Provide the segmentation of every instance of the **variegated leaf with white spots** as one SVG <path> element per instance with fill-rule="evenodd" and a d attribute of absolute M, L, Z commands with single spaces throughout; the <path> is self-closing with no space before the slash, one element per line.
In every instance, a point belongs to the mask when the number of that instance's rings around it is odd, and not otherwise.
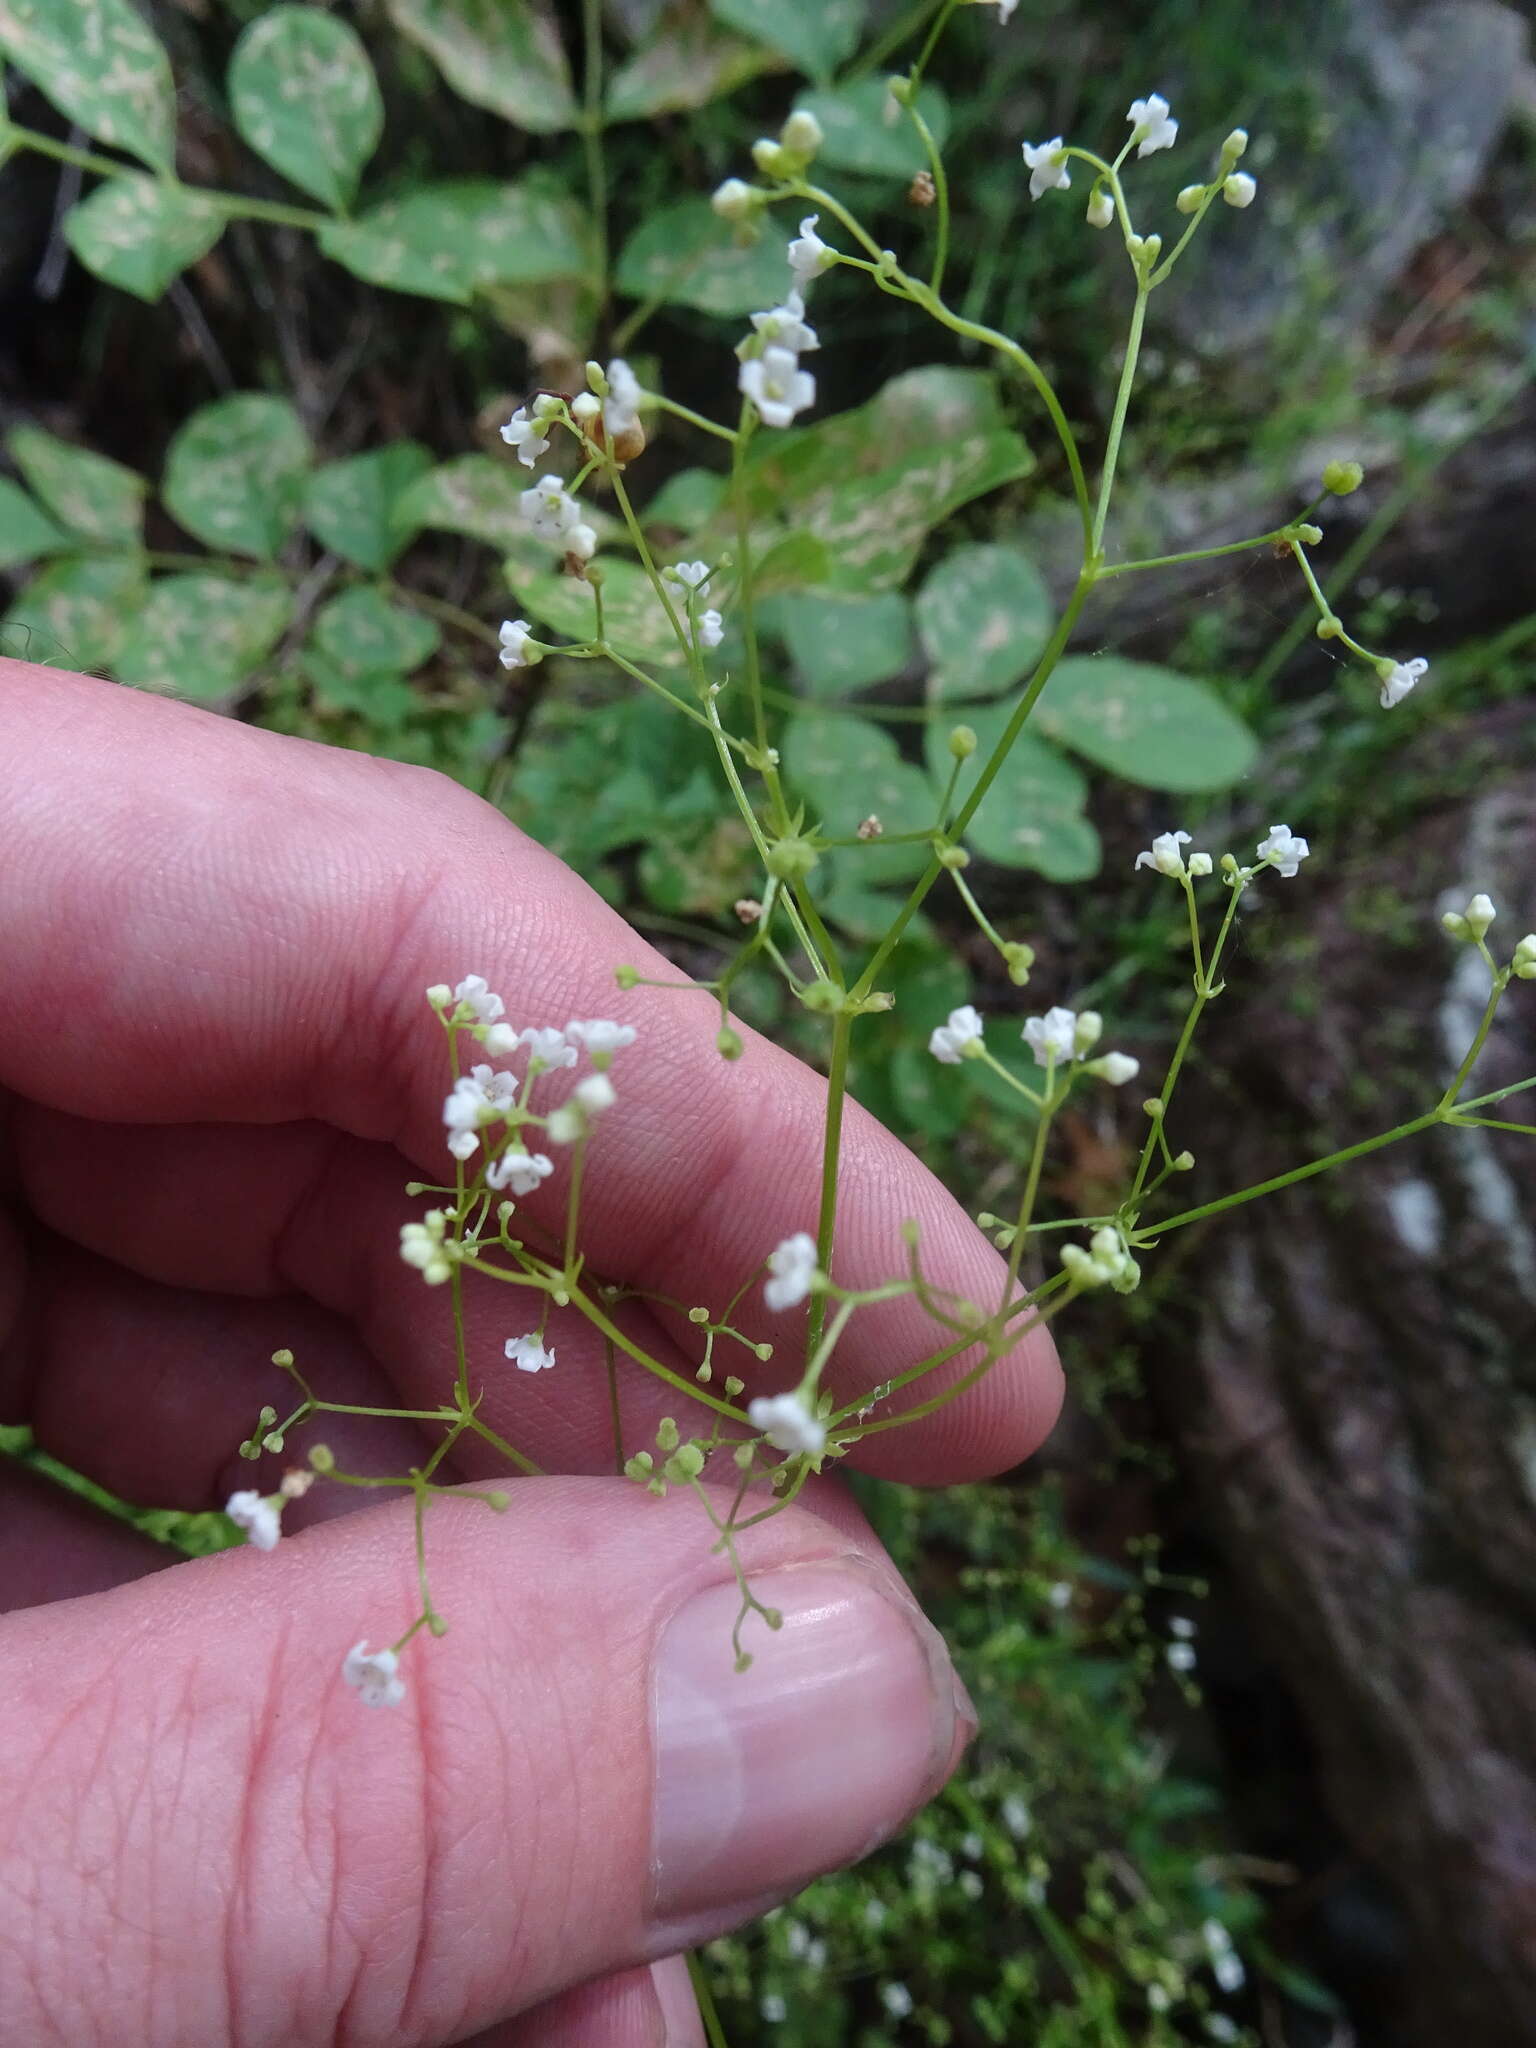
<path fill-rule="evenodd" d="M 6 448 L 39 499 L 73 535 L 107 545 L 137 544 L 140 535 L 143 503 L 148 487 L 143 477 L 111 459 L 62 440 L 36 427 L 20 426 L 7 437 Z"/>
<path fill-rule="evenodd" d="M 528 0 L 386 0 L 387 12 L 397 27 L 428 51 L 451 87 L 465 100 L 495 112 L 517 126 L 538 133 L 574 126 L 578 115 L 565 50 L 548 11 Z"/>
<path fill-rule="evenodd" d="M 161 297 L 176 277 L 217 243 L 227 218 L 215 202 L 173 181 L 135 174 L 102 181 L 85 201 L 71 209 L 65 223 L 66 240 L 80 261 L 98 277 L 152 304 Z"/>
<path fill-rule="evenodd" d="M 240 36 L 229 67 L 229 97 L 235 124 L 249 147 L 292 182 L 333 209 L 349 205 L 362 169 L 378 143 L 383 121 L 382 101 L 371 62 L 354 29 L 336 16 L 310 6 L 282 5 L 262 11 Z"/>
<path fill-rule="evenodd" d="M 195 412 L 179 431 L 168 451 L 162 494 L 166 506 L 184 528 L 214 549 L 266 559 L 273 558 L 297 519 L 301 489 L 310 458 L 307 438 L 295 410 L 284 400 L 257 392 L 219 399 Z"/>
<path fill-rule="evenodd" d="M 279 638 L 293 611 L 292 592 L 284 580 L 266 573 L 239 578 L 198 572 L 159 577 L 129 623 L 114 666 L 122 681 L 202 703 L 213 703 L 232 694 L 259 666 Z"/>
<path fill-rule="evenodd" d="M 100 141 L 120 147 L 159 169 L 171 166 L 175 143 L 174 88 L 166 53 L 132 0 L 0 0 L 0 55 L 9 56 L 63 114 Z"/>

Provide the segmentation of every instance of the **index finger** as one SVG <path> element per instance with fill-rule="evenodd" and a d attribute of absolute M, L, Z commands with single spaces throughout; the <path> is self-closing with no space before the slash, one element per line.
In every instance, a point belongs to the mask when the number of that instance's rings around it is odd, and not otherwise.
<path fill-rule="evenodd" d="M 434 1181 L 444 1170 L 442 1041 L 422 998 L 427 985 L 483 973 L 521 1025 L 608 1014 L 636 1027 L 637 1041 L 616 1070 L 620 1103 L 602 1122 L 582 1206 L 582 1242 L 594 1269 L 613 1279 L 714 1303 L 735 1291 L 782 1236 L 815 1226 L 826 1087 L 807 1067 L 750 1032 L 741 1061 L 719 1058 L 713 1002 L 641 988 L 615 993 L 616 965 L 672 981 L 677 973 L 567 868 L 458 784 L 425 770 L 262 732 L 176 703 L 57 671 L 0 661 L 0 807 L 4 816 L 6 977 L 0 992 L 0 1083 L 75 1114 L 123 1123 L 316 1120 L 398 1148 Z M 836 1275 L 845 1286 L 874 1286 L 903 1268 L 902 1220 L 917 1220 L 933 1284 L 990 1305 L 999 1298 L 1005 1268 L 950 1196 L 894 1136 L 850 1103 L 840 1158 Z M 1044 1336 L 1024 1340 L 975 1390 L 917 1430 L 890 1432 L 881 1466 L 910 1476 L 1002 1468 L 1032 1450 L 1055 1415 L 1058 1376 Z M 841 1353 L 845 1374 L 880 1380 L 936 1349 L 934 1324 L 910 1298 L 855 1317 Z M 545 1189 L 546 1219 L 564 1214 L 558 1181 Z"/>

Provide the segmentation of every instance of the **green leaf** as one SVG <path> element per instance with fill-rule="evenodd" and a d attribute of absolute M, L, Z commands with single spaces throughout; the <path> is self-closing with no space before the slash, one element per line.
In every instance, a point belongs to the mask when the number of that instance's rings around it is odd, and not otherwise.
<path fill-rule="evenodd" d="M 852 838 L 865 818 L 876 816 L 886 833 L 930 830 L 936 822 L 937 798 L 922 770 L 901 758 L 895 741 L 885 729 L 868 720 L 839 716 L 792 719 L 779 743 L 785 778 L 794 794 L 806 803 L 809 824 L 820 825 L 830 838 Z M 919 871 L 930 856 L 926 842 L 887 845 L 875 838 L 849 856 L 849 879 L 868 884 Z"/>
<path fill-rule="evenodd" d="M 678 665 L 685 657 L 664 608 L 639 564 L 619 558 L 603 560 L 605 638 L 621 655 L 648 667 Z M 584 580 L 548 570 L 530 568 L 522 558 L 511 558 L 505 564 L 506 577 L 520 607 L 554 633 L 575 642 L 588 642 L 596 632 L 593 590 Z"/>
<path fill-rule="evenodd" d="M 816 81 L 827 80 L 857 46 L 865 15 L 865 0 L 711 0 L 712 12 L 727 25 L 766 44 Z"/>
<path fill-rule="evenodd" d="M 734 317 L 777 304 L 788 284 L 787 239 L 771 226 L 755 242 L 738 243 L 733 226 L 715 216 L 707 199 L 689 197 L 649 213 L 625 244 L 614 275 L 618 290 L 638 299 L 686 305 L 723 317 Z"/>
<path fill-rule="evenodd" d="M 926 150 L 907 112 L 898 108 L 898 118 L 891 120 L 889 111 L 894 105 L 883 77 L 871 77 L 830 90 L 801 94 L 795 106 L 812 114 L 821 125 L 825 140 L 817 159 L 838 169 L 909 180 L 929 163 Z M 941 149 L 950 128 L 949 102 L 938 86 L 924 85 L 917 94 L 917 108 Z"/>
<path fill-rule="evenodd" d="M 173 439 L 167 457 L 162 493 L 166 506 L 185 529 L 214 549 L 268 559 L 274 557 L 296 520 L 303 479 L 309 464 L 309 444 L 297 414 L 286 400 L 252 392 L 219 399 L 195 412 Z"/>
<path fill-rule="evenodd" d="M 577 114 L 565 52 L 547 12 L 522 0 L 386 0 L 387 12 L 397 27 L 426 50 L 455 91 L 472 104 L 490 109 L 518 127 L 541 133 L 575 125 Z"/>
<path fill-rule="evenodd" d="M 0 477 L 0 570 L 68 549 L 70 541 L 28 493 L 10 479 Z"/>
<path fill-rule="evenodd" d="M 943 702 L 992 696 L 1012 686 L 1030 670 L 1049 640 L 1055 613 L 1048 589 L 1030 559 L 1013 549 L 994 544 L 958 548 L 931 572 L 916 599 L 917 625 L 933 668 L 927 687 L 930 701 Z"/>
<path fill-rule="evenodd" d="M 648 117 L 659 113 L 692 110 L 728 93 L 764 71 L 777 68 L 774 57 L 757 43 L 744 41 L 723 31 L 707 14 L 690 11 L 670 14 L 649 41 L 626 61 L 613 76 L 607 96 L 607 118 L 612 122 Z"/>
<path fill-rule="evenodd" d="M 1057 881 L 1084 879 L 1097 872 L 1101 855 L 1097 833 L 1082 813 L 1087 795 L 1086 781 L 1075 767 L 1029 731 L 1017 739 L 963 836 L 967 845 L 978 854 L 1003 866 L 1031 868 Z M 1007 725 L 1013 705 L 982 706 L 967 718 L 978 736 L 978 751 L 963 764 L 957 784 L 957 800 L 963 803 Z M 946 783 L 954 763 L 948 748 L 949 722 L 936 719 L 926 733 L 925 746 L 931 774 L 940 785 Z"/>
<path fill-rule="evenodd" d="M 4 617 L 6 650 L 21 659 L 74 669 L 103 670 L 112 665 L 131 617 L 144 595 L 143 563 L 137 555 L 97 555 L 88 557 L 71 557 L 46 564 L 32 579 Z"/>
<path fill-rule="evenodd" d="M 422 522 L 409 514 L 404 501 L 407 489 L 432 468 L 432 456 L 419 443 L 401 440 L 380 449 L 327 464 L 309 475 L 304 488 L 303 515 L 307 525 L 325 547 L 360 567 L 378 573 L 385 571 L 415 536 Z"/>
<path fill-rule="evenodd" d="M 415 713 L 423 709 L 423 699 L 399 673 L 385 670 L 355 672 L 331 660 L 315 645 L 308 646 L 301 657 L 301 665 L 309 682 L 330 707 L 357 714 L 372 726 L 397 730 Z"/>
<path fill-rule="evenodd" d="M 399 516 L 420 527 L 460 533 L 501 548 L 523 547 L 530 533 L 520 510 L 521 495 L 532 486 L 532 473 L 515 462 L 499 461 L 484 454 L 470 454 L 436 466 L 407 489 L 399 501 Z"/>
<path fill-rule="evenodd" d="M 257 15 L 239 38 L 229 66 L 230 106 L 238 133 L 261 158 L 296 185 L 333 209 L 350 204 L 362 169 L 378 143 L 383 123 L 382 99 L 369 57 L 355 31 L 338 17 L 311 6 L 279 5 Z"/>
<path fill-rule="evenodd" d="M 10 56 L 65 116 L 99 140 L 121 147 L 158 169 L 169 169 L 175 152 L 175 92 L 165 51 L 131 0 L 0 0 L 0 52 Z"/>
<path fill-rule="evenodd" d="M 65 238 L 80 261 L 99 278 L 150 303 L 157 301 L 181 272 L 212 248 L 222 233 L 227 218 L 217 205 L 175 182 L 134 174 L 102 181 L 86 200 L 72 209 L 65 220 Z"/>
<path fill-rule="evenodd" d="M 724 502 L 728 480 L 718 472 L 699 468 L 690 468 L 678 472 L 666 481 L 643 509 L 641 516 L 646 527 L 668 526 L 688 533 L 715 514 Z"/>
<path fill-rule="evenodd" d="M 1055 668 L 1034 716 L 1039 730 L 1136 785 L 1172 792 L 1201 791 L 1229 786 L 1250 770 L 1258 749 L 1253 733 L 1210 688 L 1165 668 L 1108 655 L 1067 657 Z"/>
<path fill-rule="evenodd" d="M 151 585 L 147 599 L 130 623 L 114 665 L 122 681 L 200 702 L 214 702 L 229 695 L 258 667 L 279 638 L 293 611 L 292 593 L 284 581 L 269 574 L 240 579 L 198 572 L 161 577 Z"/>
<path fill-rule="evenodd" d="M 115 461 L 59 439 L 33 426 L 16 427 L 7 438 L 7 449 L 36 494 L 63 525 L 79 537 L 107 544 L 139 541 L 147 484 L 141 476 Z"/>
<path fill-rule="evenodd" d="M 318 234 L 322 251 L 369 283 L 453 303 L 467 303 L 478 286 L 532 284 L 580 276 L 587 265 L 585 225 L 578 207 L 557 187 L 541 178 L 519 181 L 461 180 L 421 185 L 351 221 L 331 223 Z"/>
<path fill-rule="evenodd" d="M 835 698 L 894 675 L 905 663 L 910 643 L 910 621 L 906 598 L 892 591 L 871 597 L 810 594 L 779 597 L 772 617 L 813 697 Z"/>
<path fill-rule="evenodd" d="M 360 587 L 343 592 L 323 606 L 315 622 L 312 638 L 321 652 L 343 675 L 406 674 L 421 666 L 439 647 L 442 635 L 434 621 L 413 609 L 393 603 L 375 589 Z"/>

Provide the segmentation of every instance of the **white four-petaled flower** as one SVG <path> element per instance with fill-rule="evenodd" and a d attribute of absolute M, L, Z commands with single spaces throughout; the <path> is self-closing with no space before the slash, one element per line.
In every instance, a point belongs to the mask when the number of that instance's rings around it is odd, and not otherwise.
<path fill-rule="evenodd" d="M 554 1366 L 556 1361 L 553 1348 L 545 1348 L 539 1333 L 529 1333 L 521 1337 L 507 1340 L 505 1344 L 505 1355 L 522 1372 L 535 1373 Z"/>
<path fill-rule="evenodd" d="M 640 384 L 629 364 L 624 359 L 616 358 L 608 363 L 605 374 L 609 390 L 603 405 L 604 429 L 610 438 L 631 431 L 639 424 Z"/>
<path fill-rule="evenodd" d="M 281 1501 L 275 1501 L 252 1489 L 242 1489 L 231 1494 L 226 1503 L 225 1512 L 229 1519 L 245 1532 L 247 1541 L 255 1548 L 269 1552 L 275 1548 L 281 1536 Z"/>
<path fill-rule="evenodd" d="M 764 1287 L 764 1298 L 768 1308 L 779 1311 L 795 1306 L 807 1297 L 816 1271 L 816 1243 L 809 1234 L 801 1231 L 782 1240 L 768 1259 L 769 1278 Z"/>
<path fill-rule="evenodd" d="M 712 572 L 708 564 L 701 560 L 674 563 L 662 571 L 664 580 L 677 584 L 691 590 L 700 591 L 707 583 Z"/>
<path fill-rule="evenodd" d="M 1071 181 L 1068 162 L 1064 149 L 1062 136 L 1040 144 L 1022 143 L 1023 158 L 1031 173 L 1029 188 L 1031 199 L 1036 200 L 1050 189 L 1069 189 Z"/>
<path fill-rule="evenodd" d="M 694 645 L 701 650 L 710 650 L 719 646 L 724 638 L 722 614 L 718 610 L 709 609 L 698 615 L 696 626 L 690 629 L 690 636 Z"/>
<path fill-rule="evenodd" d="M 635 1043 L 636 1033 L 634 1027 L 620 1024 L 611 1020 L 594 1020 L 571 1020 L 565 1027 L 565 1037 L 585 1045 L 591 1054 L 610 1055 Z"/>
<path fill-rule="evenodd" d="M 1258 845 L 1257 852 L 1260 861 L 1272 866 L 1281 877 L 1290 878 L 1295 876 L 1303 859 L 1307 858 L 1310 850 L 1307 840 L 1293 834 L 1286 824 L 1271 825 L 1269 833 Z"/>
<path fill-rule="evenodd" d="M 371 1708 L 397 1705 L 404 1698 L 405 1685 L 398 1675 L 398 1655 L 390 1647 L 370 1654 L 365 1640 L 360 1640 L 346 1655 L 341 1669 L 344 1682 L 359 1693 L 362 1703 Z"/>
<path fill-rule="evenodd" d="M 1414 658 L 1406 662 L 1383 664 L 1378 673 L 1381 682 L 1380 703 L 1383 709 L 1393 708 L 1412 692 L 1420 678 L 1427 672 L 1428 662 L 1423 658 Z"/>
<path fill-rule="evenodd" d="M 1077 1057 L 1078 1014 L 1063 1006 L 1054 1006 L 1043 1015 L 1026 1019 L 1022 1031 L 1023 1040 L 1031 1049 L 1038 1065 L 1045 1066 L 1053 1062 L 1059 1063 Z"/>
<path fill-rule="evenodd" d="M 790 291 L 782 305 L 751 315 L 751 324 L 766 345 L 777 345 L 798 354 L 819 348 L 818 335 L 804 320 L 805 307 L 802 295 L 797 291 Z"/>
<path fill-rule="evenodd" d="M 542 659 L 542 650 L 535 646 L 530 653 L 531 626 L 526 619 L 502 621 L 499 631 L 500 647 L 499 660 L 503 666 L 509 669 L 535 665 Z"/>
<path fill-rule="evenodd" d="M 972 1006 L 967 1005 L 956 1009 L 950 1013 L 945 1024 L 934 1029 L 930 1036 L 928 1048 L 934 1058 L 944 1064 L 957 1064 L 967 1057 L 969 1047 L 981 1047 L 983 1040 L 984 1021 L 979 1012 Z"/>
<path fill-rule="evenodd" d="M 531 469 L 550 446 L 544 422 L 531 420 L 525 408 L 519 407 L 499 431 L 504 442 L 516 449 L 519 461 Z"/>
<path fill-rule="evenodd" d="M 505 1015 L 505 1006 L 501 997 L 490 990 L 484 977 L 472 974 L 464 977 L 452 992 L 455 1003 L 468 1005 L 474 1014 L 476 1022 L 483 1025 L 490 1025 Z"/>
<path fill-rule="evenodd" d="M 521 1198 L 533 1193 L 554 1170 L 551 1160 L 545 1154 L 531 1154 L 521 1149 L 511 1149 L 486 1165 L 485 1176 L 487 1186 L 497 1191 L 509 1190 L 513 1196 Z"/>
<path fill-rule="evenodd" d="M 1171 117 L 1169 103 L 1161 94 L 1153 93 L 1145 98 L 1133 101 L 1126 115 L 1133 128 L 1133 137 L 1138 143 L 1137 154 L 1139 158 L 1173 146 L 1178 134 L 1179 122 Z"/>
<path fill-rule="evenodd" d="M 557 1027 L 527 1027 L 519 1035 L 519 1043 L 528 1049 L 530 1059 L 540 1061 L 545 1069 L 550 1070 L 573 1066 L 578 1058 L 576 1049 L 567 1042 L 565 1033 Z"/>
<path fill-rule="evenodd" d="M 836 254 L 819 236 L 816 231 L 819 215 L 814 214 L 801 219 L 799 236 L 788 244 L 787 253 L 797 292 L 802 296 L 812 281 L 836 262 Z"/>
<path fill-rule="evenodd" d="M 565 552 L 586 560 L 596 551 L 595 529 L 582 521 L 580 507 L 557 478 L 545 475 L 529 490 L 520 494 L 520 510 L 525 522 L 537 537 L 558 543 Z"/>
<path fill-rule="evenodd" d="M 1170 878 L 1183 878 L 1187 871 L 1180 847 L 1191 842 L 1191 834 L 1186 831 L 1176 830 L 1155 835 L 1150 848 L 1139 853 L 1134 864 L 1135 871 L 1147 866 Z"/>
<path fill-rule="evenodd" d="M 766 426 L 787 427 L 796 415 L 815 403 L 815 378 L 800 368 L 797 356 L 789 349 L 770 345 L 761 356 L 741 363 L 738 379 L 739 388 L 752 402 Z"/>
<path fill-rule="evenodd" d="M 761 1430 L 773 1447 L 789 1453 L 802 1452 L 819 1455 L 826 1446 L 826 1430 L 798 1389 L 780 1395 L 754 1398 L 748 1405 L 748 1415 L 753 1427 Z"/>

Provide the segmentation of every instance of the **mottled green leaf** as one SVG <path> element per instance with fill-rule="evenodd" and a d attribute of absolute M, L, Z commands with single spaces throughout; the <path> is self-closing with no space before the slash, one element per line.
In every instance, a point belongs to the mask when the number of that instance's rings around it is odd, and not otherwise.
<path fill-rule="evenodd" d="M 168 452 L 161 496 L 181 526 L 214 549 L 268 559 L 275 555 L 297 519 L 300 495 L 310 456 L 307 437 L 296 413 L 286 400 L 253 392 L 220 399 L 196 411 L 175 436 Z"/>
<path fill-rule="evenodd" d="M 614 122 L 697 108 L 727 93 L 766 70 L 777 68 L 775 58 L 760 45 L 727 33 L 709 16 L 691 9 L 667 15 L 651 38 L 615 72 L 608 90 L 607 115 Z"/>
<path fill-rule="evenodd" d="M 761 41 L 817 82 L 828 79 L 857 46 L 865 15 L 865 0 L 711 0 L 712 11 L 723 23 Z"/>
<path fill-rule="evenodd" d="M 7 449 L 36 494 L 60 522 L 75 535 L 108 545 L 138 541 L 147 484 L 137 473 L 108 458 L 59 439 L 33 426 L 16 427 L 7 438 Z"/>
<path fill-rule="evenodd" d="M 719 510 L 725 498 L 727 479 L 718 472 L 696 467 L 677 472 L 666 481 L 643 509 L 641 516 L 647 526 L 670 526 L 685 532 L 691 531 Z"/>
<path fill-rule="evenodd" d="M 460 533 L 517 554 L 530 574 L 544 568 L 552 552 L 547 543 L 534 542 L 520 510 L 521 496 L 532 487 L 534 473 L 514 460 L 503 460 L 473 453 L 439 465 L 410 485 L 399 500 L 400 516 L 421 527 Z M 583 496 L 583 515 L 604 543 L 619 530 L 617 521 Z"/>
<path fill-rule="evenodd" d="M 649 667 L 681 665 L 684 655 L 662 605 L 640 565 L 620 558 L 603 561 L 605 628 L 607 642 L 628 658 Z M 523 557 L 513 557 L 504 565 L 508 583 L 515 594 L 517 606 L 532 620 L 543 625 L 556 638 L 585 643 L 595 636 L 595 612 L 592 588 L 584 580 L 547 569 L 530 569 Z"/>
<path fill-rule="evenodd" d="M 310 474 L 304 487 L 303 510 L 304 521 L 324 546 L 363 569 L 384 572 L 419 530 L 422 522 L 409 512 L 404 494 L 433 467 L 430 452 L 413 441 L 398 441 L 373 451 L 327 464 Z"/>
<path fill-rule="evenodd" d="M 706 198 L 687 198 L 650 212 L 624 245 L 614 276 L 618 289 L 638 299 L 659 299 L 725 317 L 735 317 L 777 304 L 788 287 L 787 238 L 770 224 L 756 241 L 738 242 L 735 227 L 715 216 Z"/>
<path fill-rule="evenodd" d="M 872 76 L 830 90 L 802 93 L 795 105 L 816 117 L 825 138 L 817 160 L 842 170 L 908 179 L 928 165 L 927 153 L 909 114 L 892 100 L 884 78 Z M 917 108 L 941 149 L 951 124 L 947 99 L 939 87 L 925 84 L 917 96 Z"/>
<path fill-rule="evenodd" d="M 886 834 L 932 830 L 937 820 L 937 799 L 923 770 L 903 759 L 890 732 L 869 720 L 842 716 L 798 717 L 789 724 L 779 744 L 785 778 L 793 794 L 806 803 L 809 823 L 819 824 L 830 838 L 851 839 L 865 820 L 874 815 Z M 851 877 L 867 884 L 919 871 L 930 855 L 926 841 L 889 845 L 876 837 L 848 856 Z"/>
<path fill-rule="evenodd" d="M 144 594 L 142 559 L 133 555 L 95 555 L 48 562 L 31 580 L 5 616 L 3 641 L 7 653 L 21 659 L 72 669 L 110 669 L 122 643 L 125 631 Z"/>
<path fill-rule="evenodd" d="M 1098 870 L 1100 854 L 1097 833 L 1083 814 L 1088 788 L 1080 771 L 1030 731 L 1018 737 L 964 834 L 965 843 L 978 854 L 1003 866 L 1032 868 L 1056 880 L 1084 879 Z M 966 719 L 978 736 L 978 750 L 961 767 L 956 789 L 956 802 L 964 802 L 1003 732 L 1014 707 L 1010 703 L 975 707 Z M 948 745 L 950 721 L 938 718 L 928 727 L 925 744 L 931 774 L 940 785 L 946 784 L 954 764 Z"/>
<path fill-rule="evenodd" d="M 574 125 L 577 115 L 565 52 L 551 18 L 543 7 L 528 4 L 528 0 L 386 0 L 387 11 L 397 27 L 427 50 L 455 91 L 471 103 L 493 110 L 518 127 L 542 133 Z"/>
<path fill-rule="evenodd" d="M 1258 747 L 1249 727 L 1207 686 L 1159 666 L 1106 655 L 1068 657 L 1059 664 L 1046 686 L 1035 715 L 1038 730 L 1135 784 L 1174 793 L 1228 787 L 1250 770 Z"/>
<path fill-rule="evenodd" d="M 321 653 L 343 674 L 408 674 L 430 658 L 442 641 L 437 623 L 412 608 L 393 602 L 373 588 L 357 587 L 337 595 L 320 610 L 312 634 Z"/>
<path fill-rule="evenodd" d="M 383 123 L 383 105 L 372 65 L 356 32 L 342 19 L 311 6 L 280 5 L 261 12 L 242 33 L 231 59 L 228 82 L 231 110 L 240 135 L 260 157 L 296 185 L 333 209 L 349 205 L 362 169 L 377 146 Z"/>
<path fill-rule="evenodd" d="M 8 478 L 0 477 L 0 570 L 68 549 L 71 542 L 28 493 Z"/>
<path fill-rule="evenodd" d="M 179 274 L 213 247 L 222 233 L 227 218 L 216 204 L 176 183 L 136 174 L 105 180 L 65 217 L 65 238 L 80 261 L 98 277 L 153 304 Z"/>
<path fill-rule="evenodd" d="M 780 597 L 772 616 L 812 696 L 829 698 L 843 695 L 894 675 L 906 663 L 912 630 L 906 598 L 895 591 L 870 597 L 809 594 Z"/>
<path fill-rule="evenodd" d="M 169 168 L 174 155 L 175 127 L 174 87 L 166 54 L 142 15 L 128 0 L 0 0 L 0 54 L 9 55 L 65 116 L 99 140 L 119 146 L 157 168 Z"/>
<path fill-rule="evenodd" d="M 933 668 L 927 688 L 930 701 L 967 700 L 995 695 L 1021 680 L 1042 653 L 1053 627 L 1054 609 L 1048 589 L 1032 562 L 1014 548 L 987 544 L 958 548 L 931 572 L 916 599 L 917 625 Z"/>
<path fill-rule="evenodd" d="M 335 662 L 314 644 L 308 645 L 301 656 L 301 666 L 310 683 L 329 707 L 349 712 L 367 720 L 370 726 L 397 729 L 414 713 L 422 709 L 424 701 L 416 689 L 397 672 L 387 670 L 355 671 Z"/>
<path fill-rule="evenodd" d="M 400 291 L 465 304 L 477 288 L 497 284 L 531 284 L 581 275 L 587 262 L 583 217 L 573 201 L 550 182 L 531 178 L 518 182 L 463 180 L 421 185 L 351 221 L 328 224 L 319 234 L 321 250 L 367 281 Z"/>
<path fill-rule="evenodd" d="M 122 681 L 200 702 L 214 702 L 229 695 L 256 669 L 278 640 L 293 611 L 292 591 L 281 579 L 266 574 L 241 579 L 200 572 L 158 578 L 128 627 L 114 666 Z"/>

